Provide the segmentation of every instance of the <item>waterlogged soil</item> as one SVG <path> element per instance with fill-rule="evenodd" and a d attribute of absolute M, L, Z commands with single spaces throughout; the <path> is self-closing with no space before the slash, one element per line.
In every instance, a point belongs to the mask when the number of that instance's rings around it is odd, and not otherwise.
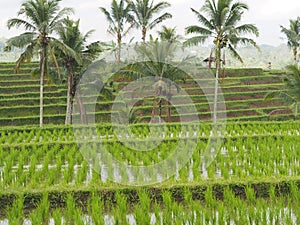
<path fill-rule="evenodd" d="M 260 181 L 229 183 L 218 183 L 206 185 L 198 185 L 184 184 L 176 186 L 164 187 L 113 187 L 109 188 L 93 187 L 89 188 L 86 190 L 70 190 L 62 191 L 28 192 L 23 193 L 24 195 L 24 209 L 29 211 L 36 208 L 42 198 L 43 194 L 48 193 L 50 208 L 63 208 L 66 206 L 67 196 L 70 194 L 75 201 L 77 207 L 81 207 L 84 209 L 92 195 L 98 195 L 106 206 L 112 206 L 116 204 L 116 193 L 124 194 L 127 198 L 127 202 L 131 207 L 139 202 L 138 192 L 142 191 L 146 191 L 151 200 L 152 203 L 157 202 L 163 203 L 163 193 L 166 191 L 170 192 L 173 200 L 180 203 L 184 200 L 184 194 L 186 191 L 190 192 L 193 200 L 201 200 L 205 204 L 205 192 L 209 187 L 212 188 L 214 197 L 221 202 L 224 198 L 224 189 L 229 188 L 235 196 L 245 200 L 247 197 L 246 191 L 247 187 L 254 188 L 255 198 L 269 198 L 269 190 L 271 187 L 275 187 L 275 192 L 279 195 L 284 196 L 290 194 L 290 185 L 295 184 L 300 185 L 300 180 L 274 180 L 272 181 L 262 180 Z M 0 197 L 0 203 L 1 215 L 5 215 L 5 209 L 11 206 L 16 199 L 22 192 L 18 194 L 2 194 Z M 113 208 L 107 207 L 108 210 Z"/>
<path fill-rule="evenodd" d="M 250 110 L 252 111 L 235 112 L 229 112 L 227 113 L 227 117 L 236 117 L 251 116 L 259 116 L 260 114 L 254 110 Z"/>
<path fill-rule="evenodd" d="M 235 94 L 237 95 L 229 96 L 225 96 L 225 100 L 228 101 L 244 100 L 251 100 L 255 101 L 257 99 L 263 99 L 265 95 L 263 94 L 258 94 L 256 95 L 256 99 L 253 99 L 253 95 L 241 95 Z"/>

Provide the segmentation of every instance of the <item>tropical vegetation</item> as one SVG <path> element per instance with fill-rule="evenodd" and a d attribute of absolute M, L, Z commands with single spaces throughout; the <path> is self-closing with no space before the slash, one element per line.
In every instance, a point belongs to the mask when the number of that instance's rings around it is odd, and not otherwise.
<path fill-rule="evenodd" d="M 92 32 L 92 30 L 86 33 L 87 34 L 82 34 L 79 29 L 79 21 L 81 20 L 74 21 L 68 18 L 63 20 L 63 25 L 58 31 L 59 39 L 74 52 L 74 55 L 70 55 L 66 52 L 62 51 L 59 49 L 56 50 L 58 56 L 61 61 L 62 67 L 66 68 L 67 74 L 67 82 L 68 86 L 67 91 L 67 100 L 66 117 L 65 124 L 67 125 L 71 124 L 71 117 L 73 110 L 73 106 L 76 89 L 78 85 L 81 75 L 88 66 L 99 54 L 102 50 L 99 42 L 95 42 L 87 45 L 87 39 Z M 80 113 L 82 116 L 82 121 L 87 124 L 87 118 L 82 100 L 77 95 L 77 101 L 79 105 Z"/>
<path fill-rule="evenodd" d="M 113 0 L 111 4 L 111 12 L 107 11 L 104 7 L 100 7 L 100 10 L 105 14 L 106 18 L 110 25 L 109 24 L 108 32 L 111 34 L 116 36 L 118 46 L 117 53 L 116 62 L 120 64 L 121 56 L 121 52 L 122 38 L 126 36 L 130 30 L 134 27 L 135 23 L 133 15 L 131 13 L 131 4 L 133 3 L 128 3 L 127 4 L 125 0 L 121 0 L 118 2 L 117 0 Z"/>
<path fill-rule="evenodd" d="M 71 8 L 60 8 L 61 0 L 26 0 L 21 5 L 17 18 L 8 20 L 8 27 L 24 28 L 25 32 L 6 41 L 6 50 L 18 50 L 20 54 L 16 63 L 0 61 L 0 224 L 252 224 L 299 224 L 300 150 L 299 116 L 300 96 L 300 68 L 296 63 L 279 70 L 272 68 L 226 68 L 226 74 L 221 81 L 219 77 L 228 60 L 225 56 L 225 51 L 231 53 L 238 61 L 244 61 L 239 47 L 243 45 L 257 47 L 253 37 L 258 36 L 258 28 L 253 24 L 242 24 L 244 13 L 249 9 L 246 3 L 232 0 L 205 0 L 199 11 L 191 8 L 199 23 L 195 25 L 187 24 L 186 37 L 178 35 L 175 24 L 170 27 L 162 23 L 171 18 L 170 3 L 161 1 L 141 0 L 111 0 L 110 8 L 100 7 L 99 15 L 105 16 L 108 23 L 108 30 L 116 41 L 106 43 L 100 40 L 90 41 L 93 31 L 81 32 L 80 25 L 82 20 L 73 18 Z M 290 28 L 279 27 L 287 37 L 288 45 L 293 51 L 295 62 L 299 51 L 297 32 L 299 21 L 291 20 Z M 211 50 L 199 51 L 199 45 L 208 41 L 212 47 L 208 62 L 215 58 L 216 68 L 207 68 L 201 63 Z M 141 41 L 124 44 L 125 37 L 134 40 L 130 35 L 135 30 L 140 33 Z M 227 115 L 223 120 L 215 120 L 222 115 Z M 118 120 L 125 113 L 126 121 Z M 110 53 L 117 53 L 112 57 L 104 57 Z M 150 31 L 156 26 L 158 31 Z"/>
<path fill-rule="evenodd" d="M 232 55 L 242 62 L 242 59 L 235 48 L 241 44 L 245 45 L 249 44 L 255 46 L 257 44 L 250 38 L 241 36 L 241 35 L 250 34 L 259 35 L 258 28 L 252 24 L 239 24 L 243 14 L 248 8 L 247 4 L 240 2 L 235 2 L 231 0 L 206 0 L 202 8 L 198 11 L 192 8 L 191 10 L 196 16 L 201 26 L 197 25 L 193 25 L 186 28 L 186 34 L 196 34 L 196 36 L 190 38 L 184 43 L 187 45 L 197 45 L 203 43 L 211 37 L 215 46 L 216 77 L 213 119 L 216 123 L 217 117 L 217 109 L 218 83 L 221 67 L 221 58 L 222 50 L 228 49 Z M 225 64 L 225 56 L 223 59 L 223 64 Z"/>
<path fill-rule="evenodd" d="M 283 100 L 293 111 L 295 115 L 295 117 L 298 115 L 300 107 L 300 68 L 296 65 L 290 65 L 286 67 L 287 71 L 285 76 L 284 74 L 283 80 L 285 84 L 286 89 L 282 90 L 278 92 L 269 92 L 264 99 L 269 100 L 277 96 L 278 96 L 283 99 Z"/>
<path fill-rule="evenodd" d="M 289 20 L 290 24 L 289 28 L 283 27 L 285 26 L 280 26 L 281 30 L 282 33 L 285 34 L 285 35 L 287 39 L 287 46 L 293 51 L 293 55 L 295 64 L 297 64 L 298 48 L 299 50 L 300 44 L 300 17 L 299 17 L 295 20 Z"/>
<path fill-rule="evenodd" d="M 162 1 L 155 4 L 153 0 L 127 0 L 131 5 L 131 9 L 135 17 L 135 23 L 137 27 L 141 29 L 142 33 L 142 40 L 145 44 L 146 40 L 147 32 L 152 29 L 156 26 L 164 21 L 164 20 L 172 18 L 172 16 L 170 13 L 166 12 L 161 15 L 157 17 L 155 16 L 163 10 L 171 6 L 171 4 L 167 2 Z"/>
<path fill-rule="evenodd" d="M 27 31 L 20 35 L 12 38 L 7 43 L 9 50 L 12 46 L 25 49 L 16 63 L 16 71 L 19 68 L 21 63 L 28 62 L 35 55 L 39 56 L 40 63 L 39 67 L 40 73 L 40 126 L 43 126 L 43 97 L 44 81 L 45 77 L 48 73 L 49 61 L 51 57 L 55 63 L 58 70 L 58 76 L 60 73 L 59 68 L 54 50 L 56 48 L 70 55 L 74 55 L 74 52 L 67 46 L 53 36 L 63 24 L 63 18 L 74 11 L 70 8 L 66 8 L 60 9 L 60 0 L 51 0 L 47 1 L 43 0 L 28 0 L 23 3 L 18 13 L 19 16 L 23 16 L 26 18 L 15 18 L 11 19 L 7 22 L 8 28 L 17 27 L 24 27 Z"/>

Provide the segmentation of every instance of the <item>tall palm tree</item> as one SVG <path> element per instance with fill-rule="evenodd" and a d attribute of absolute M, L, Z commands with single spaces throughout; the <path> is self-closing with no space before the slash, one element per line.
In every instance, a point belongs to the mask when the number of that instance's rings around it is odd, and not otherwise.
<path fill-rule="evenodd" d="M 21 63 L 28 61 L 35 55 L 39 55 L 40 65 L 39 64 L 40 71 L 40 126 L 43 126 L 43 97 L 44 79 L 47 72 L 47 62 L 50 55 L 56 63 L 57 66 L 57 61 L 53 49 L 54 47 L 62 50 L 73 54 L 71 50 L 61 42 L 52 36 L 62 25 L 63 21 L 63 18 L 74 11 L 70 8 L 66 8 L 60 9 L 59 4 L 62 0 L 27 0 L 22 4 L 17 16 L 24 16 L 21 18 L 15 18 L 8 20 L 7 25 L 9 29 L 13 27 L 25 27 L 26 32 L 10 39 L 7 43 L 9 47 L 13 46 L 21 48 L 25 47 L 25 49 L 16 63 L 16 67 L 19 68 Z"/>
<path fill-rule="evenodd" d="M 111 12 L 107 11 L 104 7 L 100 7 L 100 10 L 105 14 L 106 18 L 110 24 L 109 29 L 108 27 L 108 32 L 113 35 L 116 35 L 117 39 L 118 48 L 116 60 L 118 64 L 120 62 L 122 38 L 127 35 L 131 28 L 133 28 L 134 24 L 134 18 L 130 13 L 131 8 L 130 7 L 130 3 L 126 4 L 125 0 L 121 0 L 118 2 L 117 0 L 113 0 L 111 4 Z"/>
<path fill-rule="evenodd" d="M 164 9 L 168 7 L 170 7 L 170 3 L 166 2 L 158 2 L 155 6 L 153 0 L 127 0 L 131 5 L 132 10 L 135 16 L 135 18 L 136 24 L 138 28 L 141 28 L 142 32 L 142 38 L 143 42 L 145 42 L 147 33 L 147 31 L 152 29 L 157 25 L 167 19 L 172 18 L 171 14 L 167 12 L 161 15 L 156 18 L 153 17 Z"/>
<path fill-rule="evenodd" d="M 201 26 L 193 25 L 186 28 L 186 34 L 194 34 L 198 35 L 188 39 L 185 43 L 187 45 L 197 45 L 204 42 L 210 38 L 214 39 L 213 40 L 216 58 L 216 70 L 215 91 L 213 117 L 213 122 L 216 122 L 217 116 L 217 110 L 218 80 L 221 68 L 221 50 L 227 48 L 232 55 L 240 61 L 243 62 L 241 57 L 236 50 L 237 45 L 241 44 L 244 45 L 252 45 L 257 47 L 255 41 L 250 38 L 244 37 L 241 35 L 250 34 L 259 35 L 257 27 L 252 24 L 239 24 L 243 14 L 248 8 L 247 4 L 240 2 L 233 2 L 233 0 L 206 0 L 199 12 L 192 8 L 191 10 L 196 16 Z"/>
<path fill-rule="evenodd" d="M 300 70 L 298 66 L 296 65 L 290 65 L 288 66 L 287 67 L 287 73 L 283 80 L 286 86 L 287 87 L 283 90 L 279 91 L 274 91 L 270 92 L 265 96 L 265 100 L 269 100 L 272 99 L 277 96 L 283 99 L 283 100 L 286 104 L 290 106 L 290 107 L 294 112 L 295 117 L 297 116 L 300 108 Z"/>
<path fill-rule="evenodd" d="M 81 34 L 79 27 L 80 20 L 74 21 L 68 18 L 64 19 L 64 26 L 58 30 L 58 34 L 62 42 L 74 51 L 75 55 L 70 55 L 63 51 L 57 48 L 57 53 L 62 62 L 62 65 L 66 68 L 68 80 L 67 105 L 65 124 L 71 124 L 71 115 L 73 110 L 72 108 L 75 95 L 76 87 L 81 75 L 86 68 L 98 55 L 102 50 L 98 42 L 91 43 L 90 45 L 87 45 L 87 39 L 93 30 L 90 31 L 85 34 Z M 82 120 L 86 125 L 87 121 L 87 118 L 84 107 L 80 98 L 77 94 L 77 100 L 80 110 Z"/>
<path fill-rule="evenodd" d="M 163 41 L 167 41 L 171 43 L 179 41 L 179 40 L 181 37 L 181 36 L 176 34 L 176 27 L 170 28 L 172 27 L 169 27 L 163 26 L 161 31 L 158 31 L 158 34 L 162 42 Z"/>
<path fill-rule="evenodd" d="M 298 17 L 297 20 L 290 20 L 290 24 L 289 28 L 286 28 L 282 26 L 280 26 L 281 30 L 281 32 L 285 34 L 287 38 L 287 44 L 290 49 L 292 49 L 294 58 L 295 65 L 297 62 L 297 57 L 298 49 L 300 46 L 300 17 Z"/>

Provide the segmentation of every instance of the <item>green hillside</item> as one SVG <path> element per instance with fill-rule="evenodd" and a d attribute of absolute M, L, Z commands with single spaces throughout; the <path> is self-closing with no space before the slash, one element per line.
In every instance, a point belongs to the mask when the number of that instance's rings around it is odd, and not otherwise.
<path fill-rule="evenodd" d="M 291 118 L 291 112 L 288 110 L 280 110 L 286 108 L 280 99 L 275 99 L 267 102 L 263 100 L 266 93 L 271 90 L 278 90 L 284 88 L 281 78 L 282 72 L 273 70 L 264 71 L 260 69 L 228 69 L 226 73 L 226 77 L 219 82 L 221 86 L 226 106 L 226 111 L 228 120 L 274 120 Z M 39 121 L 39 78 L 31 76 L 31 72 L 37 65 L 38 63 L 24 64 L 18 75 L 14 73 L 14 63 L 0 63 L 0 124 L 3 126 L 28 125 L 37 125 Z M 44 114 L 45 124 L 63 124 L 65 119 L 66 99 L 66 84 L 56 84 L 49 82 L 45 85 Z M 179 82 L 180 85 L 193 101 L 197 109 L 200 120 L 210 120 L 211 114 L 206 97 L 195 82 L 191 78 L 184 81 Z M 111 109 L 114 99 L 109 100 L 99 96 L 96 108 L 96 122 L 109 122 L 111 115 Z M 134 108 L 134 112 L 139 122 L 145 122 L 151 120 L 152 101 L 142 100 Z M 128 84 L 125 79 L 115 79 L 113 96 L 117 96 L 119 90 Z M 174 106 L 171 110 L 172 112 L 172 121 L 176 123 L 179 119 Z M 213 96 L 213 87 L 206 87 L 206 95 Z M 175 102 L 182 102 L 183 107 L 185 103 L 185 96 L 180 95 Z M 199 82 L 205 83 L 208 80 L 200 79 Z M 165 104 L 161 110 L 165 113 Z M 276 113 L 269 113 L 277 109 Z"/>

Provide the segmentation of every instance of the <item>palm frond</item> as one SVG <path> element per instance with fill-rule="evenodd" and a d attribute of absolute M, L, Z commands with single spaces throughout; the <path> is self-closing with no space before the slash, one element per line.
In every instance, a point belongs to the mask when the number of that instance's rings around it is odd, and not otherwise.
<path fill-rule="evenodd" d="M 60 50 L 58 51 L 64 52 L 64 54 L 73 58 L 79 65 L 82 64 L 82 59 L 79 54 L 72 49 L 72 48 L 67 45 L 63 43 L 59 40 L 53 37 L 52 36 L 50 40 L 51 42 L 51 46 L 55 49 Z"/>
<path fill-rule="evenodd" d="M 190 26 L 186 28 L 186 34 L 190 34 L 194 33 L 202 35 L 209 36 L 213 34 L 213 32 L 212 31 L 202 27 L 196 26 L 198 25 L 192 25 L 194 26 Z"/>
<path fill-rule="evenodd" d="M 74 14 L 74 9 L 70 8 L 63 8 L 63 9 L 59 11 L 55 17 L 54 17 L 50 23 L 49 27 L 52 29 L 56 30 L 63 22 L 64 18 L 69 15 Z"/>
<path fill-rule="evenodd" d="M 29 44 L 20 56 L 16 62 L 15 68 L 15 72 L 18 73 L 19 73 L 19 69 L 22 63 L 26 62 L 30 62 L 30 61 L 36 52 L 35 53 L 35 48 L 34 44 Z"/>
<path fill-rule="evenodd" d="M 184 42 L 184 46 L 195 46 L 199 44 L 203 44 L 209 37 L 210 36 L 195 36 L 190 38 Z"/>
<path fill-rule="evenodd" d="M 256 43 L 255 41 L 250 38 L 240 37 L 235 37 L 233 43 L 237 45 L 240 44 L 244 46 L 253 46 L 257 48 L 258 50 L 259 48 Z"/>
<path fill-rule="evenodd" d="M 228 46 L 229 51 L 232 55 L 233 57 L 237 59 L 242 63 L 243 63 L 243 61 L 241 57 L 236 50 L 230 43 Z"/>
<path fill-rule="evenodd" d="M 20 28 L 18 27 L 22 26 L 26 29 L 24 30 L 34 31 L 38 29 L 35 26 L 29 22 L 22 19 L 17 18 L 13 18 L 13 19 L 8 20 L 7 25 L 9 30 L 10 29 L 13 27 Z"/>
<path fill-rule="evenodd" d="M 157 25 L 158 24 L 164 21 L 164 20 L 172 18 L 172 15 L 169 13 L 164 13 L 164 14 L 160 16 L 153 21 L 149 24 L 149 28 L 151 29 Z"/>
<path fill-rule="evenodd" d="M 25 46 L 32 44 L 34 41 L 36 35 L 37 37 L 37 34 L 32 32 L 26 32 L 18 36 L 16 36 L 11 38 L 6 42 L 7 46 L 13 47 L 22 48 Z"/>
<path fill-rule="evenodd" d="M 116 26 L 116 25 L 113 19 L 112 18 L 112 17 L 108 11 L 103 7 L 100 7 L 100 9 L 102 12 L 103 14 L 104 12 L 104 16 L 105 15 L 108 22 L 112 24 L 114 25 L 112 26 Z"/>
<path fill-rule="evenodd" d="M 257 27 L 253 24 L 244 24 L 242 25 L 235 28 L 235 29 L 237 33 L 248 34 L 252 34 L 256 35 L 257 38 L 259 35 L 259 31 Z"/>

